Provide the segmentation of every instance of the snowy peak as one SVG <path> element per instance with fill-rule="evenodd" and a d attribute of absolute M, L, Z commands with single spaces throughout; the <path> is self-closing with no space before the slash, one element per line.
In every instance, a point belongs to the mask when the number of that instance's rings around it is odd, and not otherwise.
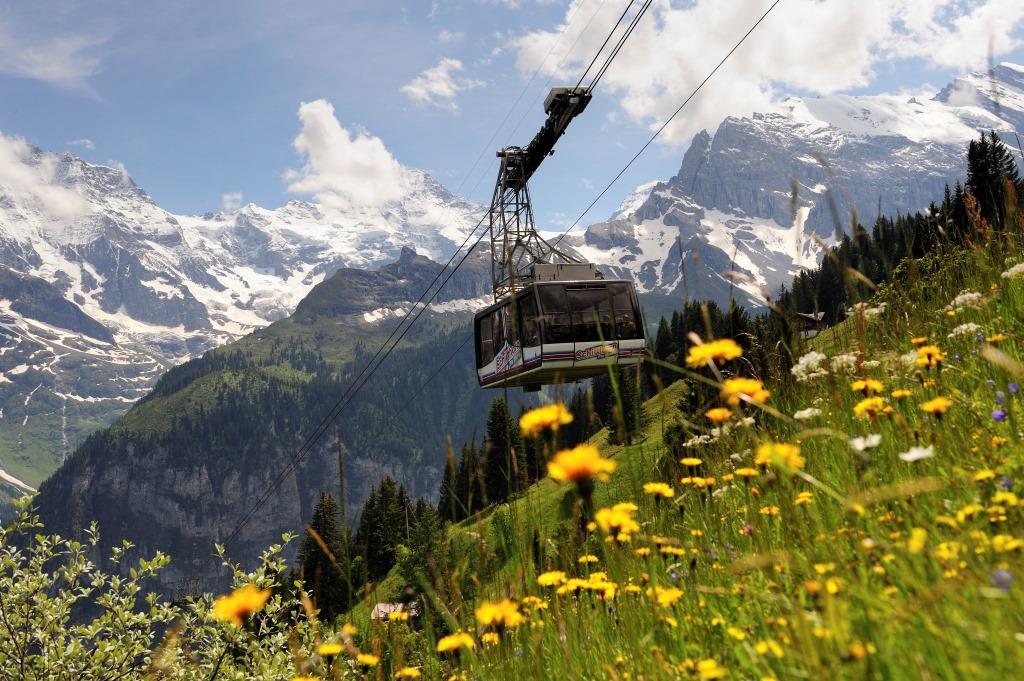
<path fill-rule="evenodd" d="M 251 203 L 234 211 L 180 216 L 163 209 L 120 168 L 89 163 L 73 155 L 47 153 L 21 140 L 0 135 L 0 471 L 4 470 L 4 452 L 47 451 L 61 457 L 91 429 L 114 418 L 145 393 L 165 369 L 291 314 L 314 286 L 346 267 L 368 272 L 364 287 L 378 284 L 376 270 L 399 259 L 405 247 L 443 263 L 485 212 L 480 206 L 454 196 L 425 172 L 406 168 L 404 195 L 377 207 L 344 208 L 296 200 L 272 210 Z M 383 302 L 367 298 L 367 309 L 352 309 L 351 323 L 370 323 L 363 315 L 418 295 L 403 294 L 400 276 Z M 61 463 L 58 458 L 38 465 L 48 473 Z"/>
<path fill-rule="evenodd" d="M 840 237 L 854 218 L 869 223 L 879 211 L 885 215 L 923 211 L 963 174 L 965 146 L 982 131 L 994 130 L 1005 135 L 1024 129 L 1024 67 L 1003 63 L 988 73 L 960 77 L 936 95 L 829 96 L 811 99 L 787 98 L 776 111 L 725 119 L 713 134 L 703 131 L 694 137 L 677 174 L 666 181 L 645 183 L 630 195 L 608 221 L 594 225 L 570 242 L 582 254 L 616 272 L 631 271 L 644 292 L 716 298 L 722 303 L 737 290 L 752 304 L 760 304 L 803 267 L 815 265 L 825 247 Z"/>

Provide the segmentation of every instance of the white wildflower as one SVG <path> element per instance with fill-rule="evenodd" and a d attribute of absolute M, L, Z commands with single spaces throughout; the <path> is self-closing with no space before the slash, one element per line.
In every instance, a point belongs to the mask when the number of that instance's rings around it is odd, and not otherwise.
<path fill-rule="evenodd" d="M 969 322 L 960 325 L 953 329 L 948 335 L 949 338 L 956 338 L 971 335 L 975 335 L 981 331 L 981 326 L 973 322 Z"/>
<path fill-rule="evenodd" d="M 878 360 L 865 360 L 862 364 L 862 368 L 867 369 L 873 369 L 877 368 L 881 366 L 881 362 Z"/>
<path fill-rule="evenodd" d="M 793 415 L 793 419 L 800 421 L 810 420 L 820 416 L 823 412 L 819 409 L 811 407 L 797 411 Z"/>
<path fill-rule="evenodd" d="M 982 294 L 976 291 L 964 290 L 953 299 L 949 304 L 946 309 L 950 309 L 959 311 L 965 308 L 979 308 L 984 302 L 984 298 Z"/>
<path fill-rule="evenodd" d="M 1014 265 L 1007 270 L 1001 273 L 1001 277 L 1005 279 L 1012 279 L 1022 277 L 1024 277 L 1024 263 L 1019 263 Z"/>
<path fill-rule="evenodd" d="M 898 455 L 900 459 L 906 462 L 915 462 L 924 459 L 934 457 L 934 449 L 931 445 L 927 447 L 911 447 L 908 451 L 900 453 Z"/>
<path fill-rule="evenodd" d="M 799 358 L 796 364 L 791 368 L 791 372 L 798 382 L 806 382 L 819 377 L 827 375 L 827 368 L 823 365 L 827 360 L 827 356 L 822 353 L 814 351 L 810 351 Z"/>
<path fill-rule="evenodd" d="M 695 448 L 710 444 L 714 442 L 719 438 L 717 436 L 707 435 L 698 435 L 683 443 L 683 447 L 689 449 Z"/>
<path fill-rule="evenodd" d="M 858 357 L 856 355 L 851 353 L 849 354 L 843 354 L 834 356 L 831 360 L 831 367 L 834 372 L 850 372 L 855 371 Z"/>
<path fill-rule="evenodd" d="M 863 452 L 876 447 L 882 442 L 882 436 L 879 434 L 871 434 L 865 437 L 854 437 L 849 440 L 850 447 L 857 452 Z"/>
<path fill-rule="evenodd" d="M 911 351 L 900 356 L 900 362 L 906 365 L 915 366 L 918 356 L 916 351 Z"/>
<path fill-rule="evenodd" d="M 868 320 L 875 318 L 884 313 L 887 307 L 887 303 L 883 302 L 873 308 L 866 303 L 862 302 L 856 304 L 847 310 L 847 316 L 861 315 Z"/>

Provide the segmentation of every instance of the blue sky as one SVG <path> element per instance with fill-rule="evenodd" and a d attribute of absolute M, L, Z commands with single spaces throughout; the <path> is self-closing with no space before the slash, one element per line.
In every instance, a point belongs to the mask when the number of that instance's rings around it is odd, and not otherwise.
<path fill-rule="evenodd" d="M 286 175 L 308 163 L 292 144 L 300 131 L 299 104 L 327 99 L 340 125 L 355 137 L 375 135 L 401 164 L 427 169 L 451 189 L 483 201 L 490 198 L 497 146 L 527 142 L 543 119 L 540 103 L 547 83 L 573 82 L 626 3 L 622 0 L 521 0 L 274 2 L 268 0 L 132 2 L 0 1 L 0 131 L 53 151 L 69 150 L 95 162 L 118 162 L 164 207 L 183 214 L 220 209 L 225 194 L 241 193 L 245 199 L 271 208 L 303 194 L 290 190 Z M 729 114 L 763 110 L 783 94 L 872 93 L 940 87 L 961 71 L 983 67 L 991 45 L 997 59 L 1023 63 L 1021 3 L 1004 0 L 785 0 L 705 94 L 594 210 L 592 222 L 606 216 L 635 184 L 675 174 L 690 135 Z M 598 90 L 592 107 L 575 123 L 531 185 L 540 222 L 548 228 L 577 215 L 649 135 L 650 127 L 670 111 L 770 3 L 766 0 L 659 0 Z"/>

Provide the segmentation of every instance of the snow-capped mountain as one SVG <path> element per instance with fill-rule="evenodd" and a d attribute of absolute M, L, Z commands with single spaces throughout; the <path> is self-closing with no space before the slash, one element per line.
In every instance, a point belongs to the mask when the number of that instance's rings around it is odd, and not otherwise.
<path fill-rule="evenodd" d="M 869 225 L 877 216 L 925 210 L 942 196 L 944 186 L 962 178 L 966 145 L 982 130 L 997 130 L 1015 147 L 1014 131 L 1024 130 L 1024 66 L 1001 64 L 990 73 L 960 77 L 933 97 L 892 95 L 864 96 L 835 95 L 813 99 L 789 98 L 774 112 L 724 120 L 712 136 L 705 131 L 695 136 L 675 177 L 639 186 L 607 221 L 589 227 L 583 235 L 566 239 L 579 253 L 614 270 L 633 272 L 642 291 L 726 300 L 734 283 L 740 290 L 735 297 L 755 305 L 789 281 L 796 270 L 815 263 L 825 247 L 850 230 L 853 219 Z"/>
<path fill-rule="evenodd" d="M 399 260 L 405 246 L 442 263 L 479 220 L 483 208 L 449 193 L 427 173 L 409 169 L 406 196 L 379 207 L 335 210 L 296 200 L 272 211 L 251 204 L 234 211 L 195 216 L 175 215 L 161 208 L 119 168 L 91 164 L 75 156 L 52 154 L 0 135 L 0 152 L 17 172 L 0 174 L 0 469 L 31 486 L 39 483 L 88 432 L 107 423 L 142 396 L 165 369 L 290 314 L 311 288 L 344 266 L 368 270 Z"/>

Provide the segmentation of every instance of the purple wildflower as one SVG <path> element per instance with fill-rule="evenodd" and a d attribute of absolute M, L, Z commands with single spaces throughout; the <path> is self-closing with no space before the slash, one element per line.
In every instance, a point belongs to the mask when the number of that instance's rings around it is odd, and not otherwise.
<path fill-rule="evenodd" d="M 991 583 L 996 587 L 1004 591 L 1009 591 L 1011 586 L 1015 580 L 1012 574 L 1007 569 L 997 569 L 992 574 L 990 578 Z"/>
<path fill-rule="evenodd" d="M 1007 417 L 1007 413 L 1001 409 L 994 409 L 992 412 L 992 417 L 994 421 L 999 422 L 1005 421 Z"/>

